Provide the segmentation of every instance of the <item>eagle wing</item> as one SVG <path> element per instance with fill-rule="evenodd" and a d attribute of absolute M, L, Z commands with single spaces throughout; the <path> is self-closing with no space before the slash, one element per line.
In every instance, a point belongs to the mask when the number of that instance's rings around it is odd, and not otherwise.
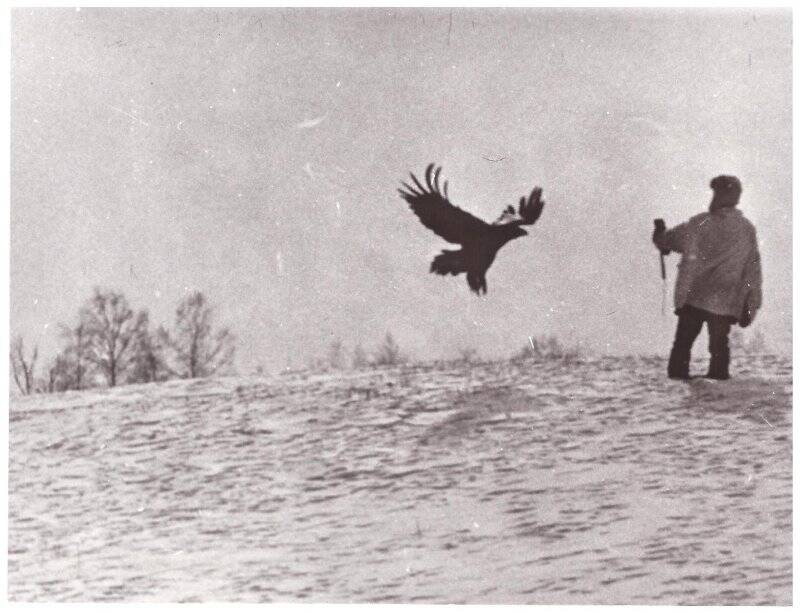
<path fill-rule="evenodd" d="M 418 217 L 422 224 L 450 243 L 462 244 L 466 243 L 485 232 L 488 226 L 484 221 L 457 207 L 449 201 L 447 193 L 447 182 L 445 181 L 441 189 L 439 185 L 439 175 L 442 167 L 435 168 L 434 164 L 430 164 L 426 170 L 425 176 L 426 186 L 422 185 L 414 175 L 410 174 L 415 187 L 411 186 L 404 182 L 403 189 L 398 190 L 402 198 L 408 202 L 412 210 Z"/>
<path fill-rule="evenodd" d="M 493 224 L 496 225 L 516 225 L 518 226 L 535 224 L 542 212 L 545 203 L 542 199 L 542 189 L 536 186 L 526 200 L 525 196 L 520 198 L 517 210 L 510 205 L 505 209 L 501 215 Z"/>

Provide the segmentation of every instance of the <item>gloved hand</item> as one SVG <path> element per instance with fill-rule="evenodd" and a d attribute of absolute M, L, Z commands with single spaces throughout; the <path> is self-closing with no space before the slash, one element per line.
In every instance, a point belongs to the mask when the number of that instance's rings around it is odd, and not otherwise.
<path fill-rule="evenodd" d="M 738 320 L 738 324 L 743 328 L 748 327 L 752 323 L 755 318 L 757 310 L 751 303 L 751 295 L 749 292 L 743 306 L 742 312 Z"/>
<path fill-rule="evenodd" d="M 753 321 L 755 317 L 755 310 L 753 310 L 746 305 L 745 306 L 740 316 L 738 322 L 741 327 L 744 328 L 748 327 Z"/>
<path fill-rule="evenodd" d="M 663 255 L 667 255 L 670 253 L 670 249 L 662 248 L 660 239 L 661 239 L 666 231 L 666 226 L 664 220 L 659 218 L 654 220 L 654 230 L 652 236 L 652 240 L 654 244 L 658 247 L 661 254 Z"/>

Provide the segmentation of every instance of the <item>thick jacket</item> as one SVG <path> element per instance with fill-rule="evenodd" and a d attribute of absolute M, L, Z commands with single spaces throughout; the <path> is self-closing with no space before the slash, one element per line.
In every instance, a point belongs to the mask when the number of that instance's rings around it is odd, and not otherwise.
<path fill-rule="evenodd" d="M 760 255 L 754 226 L 734 207 L 724 207 L 711 212 L 704 212 L 654 238 L 654 242 L 659 249 L 675 251 L 682 254 L 675 287 L 674 303 L 676 309 L 689 305 L 720 315 L 730 316 L 738 321 L 746 307 L 753 319 L 762 302 Z"/>

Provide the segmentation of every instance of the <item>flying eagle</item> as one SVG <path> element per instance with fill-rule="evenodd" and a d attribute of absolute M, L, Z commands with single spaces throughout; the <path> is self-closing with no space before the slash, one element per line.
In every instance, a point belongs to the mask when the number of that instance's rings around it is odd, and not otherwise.
<path fill-rule="evenodd" d="M 509 241 L 528 234 L 521 226 L 534 224 L 541 214 L 544 204 L 541 199 L 542 189 L 536 186 L 527 198 L 521 197 L 516 212 L 510 204 L 493 224 L 489 224 L 452 204 L 447 193 L 447 180 L 440 189 L 439 182 L 440 168 L 430 163 L 425 172 L 426 187 L 411 173 L 415 188 L 403 182 L 403 189 L 398 190 L 402 198 L 406 200 L 423 225 L 447 241 L 462 246 L 461 250 L 444 250 L 432 260 L 430 272 L 441 275 L 466 273 L 468 285 L 475 294 L 486 293 L 487 287 L 485 275 L 495 258 L 499 249 Z"/>

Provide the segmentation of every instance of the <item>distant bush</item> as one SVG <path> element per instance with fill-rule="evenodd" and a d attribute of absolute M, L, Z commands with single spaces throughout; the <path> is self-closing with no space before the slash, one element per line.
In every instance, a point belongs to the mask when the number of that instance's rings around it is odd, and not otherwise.
<path fill-rule="evenodd" d="M 348 361 L 344 344 L 340 339 L 336 338 L 330 343 L 327 352 L 324 356 L 309 356 L 306 360 L 307 369 L 320 372 L 339 371 L 349 368 L 356 369 L 361 369 L 372 366 L 393 366 L 404 364 L 407 360 L 391 333 L 387 333 L 383 341 L 377 348 L 370 359 L 360 342 L 353 347 Z"/>
<path fill-rule="evenodd" d="M 387 332 L 383 342 L 379 347 L 374 356 L 373 364 L 377 366 L 394 366 L 399 364 L 405 360 L 401 353 L 398 345 L 391 334 Z"/>
<path fill-rule="evenodd" d="M 356 365 L 356 360 L 348 360 L 344 344 L 339 338 L 335 338 L 329 343 L 325 356 L 309 356 L 305 359 L 306 369 L 317 372 L 341 371 L 345 370 L 349 367 L 351 362 L 353 367 L 362 366 L 362 364 Z M 357 346 L 356 350 L 363 353 L 363 349 Z M 366 364 L 366 358 L 364 354 L 364 364 Z"/>
<path fill-rule="evenodd" d="M 534 337 L 529 337 L 529 343 L 523 346 L 521 350 L 511 358 L 513 362 L 522 362 L 532 360 L 576 360 L 582 358 L 585 353 L 582 348 L 578 345 L 568 347 L 563 345 L 559 339 L 554 335 Z"/>
<path fill-rule="evenodd" d="M 333 370 L 341 370 L 345 368 L 346 364 L 344 353 L 344 347 L 342 341 L 337 338 L 330 343 L 328 350 L 328 367 Z"/>
<path fill-rule="evenodd" d="M 493 361 L 487 360 L 481 357 L 477 349 L 470 347 L 460 347 L 449 357 L 443 357 L 429 360 L 415 366 L 423 366 L 435 369 L 450 369 L 462 367 L 469 367 Z"/>
<path fill-rule="evenodd" d="M 741 329 L 736 328 L 731 331 L 729 338 L 729 345 L 731 350 L 735 352 L 747 355 L 756 355 L 768 353 L 770 351 L 766 343 L 765 337 L 761 331 L 757 329 L 753 330 L 747 337 Z"/>
<path fill-rule="evenodd" d="M 469 347 L 461 348 L 458 350 L 457 363 L 467 365 L 478 363 L 480 360 L 478 352 L 475 348 Z"/>
<path fill-rule="evenodd" d="M 356 369 L 360 369 L 368 366 L 369 362 L 367 355 L 365 351 L 359 342 L 354 348 L 352 353 L 351 364 L 352 368 Z"/>

